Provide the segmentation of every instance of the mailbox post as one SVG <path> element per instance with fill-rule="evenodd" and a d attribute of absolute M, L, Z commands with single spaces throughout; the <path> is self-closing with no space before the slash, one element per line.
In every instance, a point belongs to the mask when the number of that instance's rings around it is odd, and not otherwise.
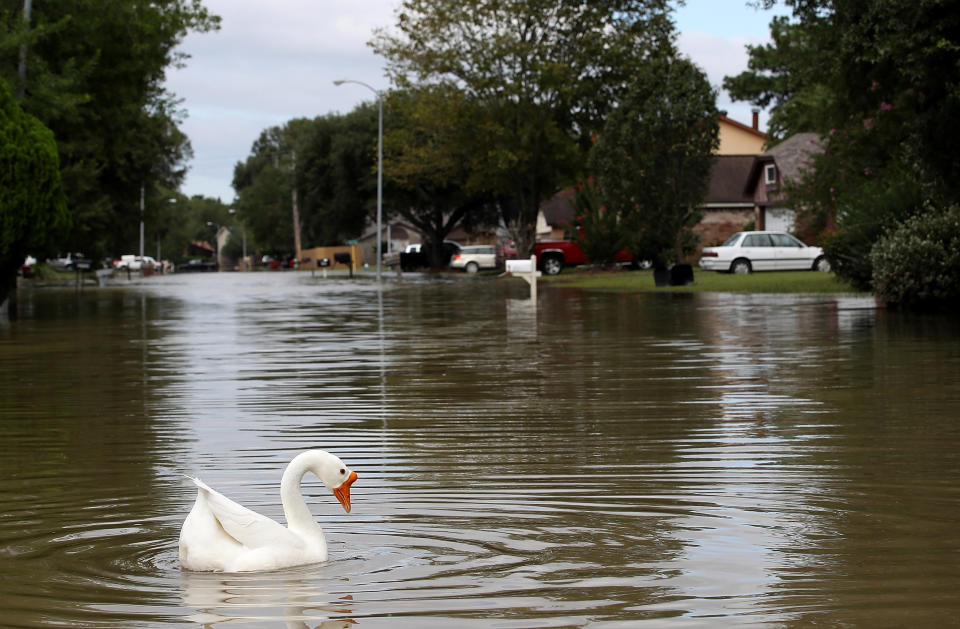
<path fill-rule="evenodd" d="M 537 299 L 537 278 L 542 274 L 537 269 L 536 255 L 531 255 L 530 260 L 506 260 L 506 273 L 520 277 L 527 281 L 530 286 L 530 296 L 532 304 L 536 307 Z"/>
<path fill-rule="evenodd" d="M 339 264 L 344 264 L 348 266 L 349 271 L 349 275 L 352 280 L 353 276 L 353 267 L 350 252 L 334 252 L 334 258 L 335 262 Z"/>

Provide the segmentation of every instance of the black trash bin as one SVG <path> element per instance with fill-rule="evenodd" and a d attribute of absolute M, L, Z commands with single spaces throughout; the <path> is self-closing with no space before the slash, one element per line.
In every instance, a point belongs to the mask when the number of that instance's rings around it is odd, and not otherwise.
<path fill-rule="evenodd" d="M 670 267 L 669 274 L 669 284 L 672 286 L 683 286 L 692 285 L 694 282 L 694 278 L 692 266 L 688 264 L 677 264 Z"/>
<path fill-rule="evenodd" d="M 654 274 L 655 286 L 660 287 L 670 286 L 670 270 L 665 266 L 654 266 L 653 273 Z"/>

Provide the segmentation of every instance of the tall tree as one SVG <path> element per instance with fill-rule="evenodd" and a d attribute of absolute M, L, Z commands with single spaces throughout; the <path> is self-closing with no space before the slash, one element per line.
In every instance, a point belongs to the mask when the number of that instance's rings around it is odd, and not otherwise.
<path fill-rule="evenodd" d="M 364 103 L 345 115 L 335 114 L 317 118 L 304 129 L 302 146 L 297 165 L 297 184 L 302 196 L 302 217 L 305 235 L 315 244 L 340 243 L 357 237 L 376 214 L 376 195 L 378 110 L 375 104 Z M 384 212 L 389 212 L 390 197 L 386 196 Z"/>
<path fill-rule="evenodd" d="M 699 206 L 707 190 L 713 155 L 718 145 L 716 95 L 704 73 L 688 59 L 670 55 L 656 58 L 642 68 L 635 77 L 629 92 L 620 105 L 609 117 L 591 156 L 591 162 L 607 205 L 622 212 L 626 224 L 632 227 L 634 253 L 637 259 L 651 259 L 662 264 L 666 260 L 682 261 L 689 230 L 700 218 Z"/>
<path fill-rule="evenodd" d="M 294 250 L 292 199 L 296 189 L 302 240 L 306 246 L 341 243 L 360 234 L 375 209 L 376 174 L 377 114 L 373 106 L 366 104 L 345 115 L 333 114 L 313 119 L 294 119 L 283 125 L 266 129 L 254 144 L 247 159 L 235 165 L 233 186 L 237 193 L 236 208 L 264 250 L 271 253 L 284 254 Z"/>
<path fill-rule="evenodd" d="M 764 110 L 772 106 L 768 133 L 775 142 L 800 132 L 818 131 L 827 127 L 834 107 L 835 92 L 822 68 L 824 42 L 819 41 L 826 33 L 826 28 L 793 22 L 788 17 L 780 16 L 772 20 L 770 26 L 771 44 L 747 45 L 748 69 L 739 75 L 724 77 L 723 86 L 734 100 L 748 101 Z"/>
<path fill-rule="evenodd" d="M 57 239 L 69 226 L 69 217 L 60 178 L 58 157 L 52 132 L 35 118 L 23 112 L 17 104 L 5 82 L 0 79 L 0 305 L 9 297 L 9 310 L 12 319 L 17 317 L 16 284 L 18 271 L 28 253 L 45 249 L 49 242 Z"/>
<path fill-rule="evenodd" d="M 417 86 L 391 92 L 387 100 L 389 118 L 384 140 L 385 170 L 390 186 L 393 211 L 418 229 L 424 238 L 430 263 L 435 268 L 444 263 L 442 243 L 458 225 L 470 231 L 497 224 L 497 217 L 492 195 L 488 191 L 485 166 L 485 153 L 476 151 L 476 134 L 482 133 L 484 112 L 457 87 L 449 84 Z"/>
<path fill-rule="evenodd" d="M 74 220 L 67 246 L 96 255 L 132 248 L 138 239 L 138 207 L 141 187 L 176 189 L 185 172 L 184 160 L 190 155 L 189 142 L 177 126 L 181 116 L 176 98 L 164 88 L 165 69 L 183 63 L 185 56 L 175 49 L 188 32 L 216 30 L 220 18 L 210 15 L 199 0 L 61 0 L 50 2 L 34 0 L 30 25 L 27 29 L 18 6 L 5 8 L 0 33 L 0 76 L 15 84 L 21 44 L 28 43 L 23 109 L 34 114 L 54 131 L 60 155 L 62 180 Z"/>
<path fill-rule="evenodd" d="M 881 236 L 930 205 L 944 211 L 960 197 L 960 149 L 953 140 L 952 126 L 960 112 L 960 16 L 955 3 L 938 0 L 786 0 L 795 15 L 789 27 L 775 20 L 775 49 L 765 61 L 758 50 L 751 50 L 751 63 L 792 85 L 782 91 L 772 116 L 788 122 L 783 129 L 817 131 L 829 139 L 826 152 L 816 159 L 810 175 L 790 196 L 826 224 L 834 220 L 838 232 L 824 243 L 838 273 L 859 287 L 869 288 L 872 276 L 870 250 Z M 745 88 L 737 96 L 761 103 L 763 90 L 746 87 L 760 77 L 746 74 L 727 81 Z M 798 128 L 796 112 L 811 109 L 804 128 Z M 777 39 L 778 28 L 794 35 Z M 790 63 L 776 67 L 776 59 Z"/>
<path fill-rule="evenodd" d="M 234 205 L 265 253 L 286 254 L 293 251 L 292 193 L 294 177 L 292 156 L 297 149 L 286 127 L 276 126 L 263 131 L 251 148 L 251 153 L 244 162 L 238 162 L 234 168 L 233 186 L 237 194 Z"/>
<path fill-rule="evenodd" d="M 397 10 L 395 28 L 377 32 L 371 44 L 376 52 L 386 58 L 391 79 L 400 88 L 427 83 L 454 85 L 470 100 L 482 105 L 470 147 L 483 159 L 480 170 L 490 191 L 503 199 L 502 207 L 513 209 L 519 246 L 524 253 L 532 245 L 539 203 L 582 175 L 590 137 L 600 129 L 609 107 L 621 97 L 630 78 L 654 50 L 671 47 L 670 0 L 609 0 L 605 3 L 576 0 L 405 0 Z"/>

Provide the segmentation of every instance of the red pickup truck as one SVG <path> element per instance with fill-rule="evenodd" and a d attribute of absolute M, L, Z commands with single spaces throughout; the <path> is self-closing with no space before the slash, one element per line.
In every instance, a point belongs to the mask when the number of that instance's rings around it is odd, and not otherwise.
<path fill-rule="evenodd" d="M 577 244 L 568 240 L 542 240 L 535 243 L 534 252 L 537 257 L 538 266 L 545 275 L 555 275 L 560 273 L 565 267 L 585 264 L 590 262 L 587 256 Z M 634 264 L 634 257 L 624 249 L 615 256 L 615 262 L 622 264 Z"/>

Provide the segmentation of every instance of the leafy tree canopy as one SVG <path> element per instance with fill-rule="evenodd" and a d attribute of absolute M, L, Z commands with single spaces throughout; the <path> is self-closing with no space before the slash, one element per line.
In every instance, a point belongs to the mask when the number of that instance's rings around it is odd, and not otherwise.
<path fill-rule="evenodd" d="M 526 252 L 532 244 L 539 203 L 581 176 L 591 136 L 599 130 L 610 106 L 624 93 L 629 79 L 655 50 L 671 48 L 673 29 L 670 0 L 610 0 L 606 2 L 584 2 L 577 0 L 405 0 L 397 10 L 395 28 L 378 32 L 372 42 L 374 50 L 386 58 L 391 79 L 400 88 L 426 84 L 446 84 L 454 87 L 483 114 L 468 147 L 479 160 L 477 165 L 487 190 L 502 199 L 501 206 L 516 213 L 505 218 L 516 223 L 520 252 Z M 440 163 L 448 159 L 435 154 Z"/>
<path fill-rule="evenodd" d="M 870 286 L 873 274 L 870 251 L 880 237 L 925 208 L 950 208 L 960 196 L 960 148 L 954 140 L 952 130 L 960 113 L 960 15 L 954 3 L 937 0 L 785 0 L 793 10 L 793 21 L 775 20 L 772 26 L 774 46 L 750 48 L 750 71 L 725 81 L 736 97 L 758 103 L 773 102 L 774 131 L 780 136 L 799 131 L 817 131 L 829 140 L 825 153 L 817 158 L 808 178 L 790 192 L 797 207 L 812 212 L 821 224 L 836 226 L 836 233 L 824 243 L 838 273 L 859 287 Z M 771 6 L 775 0 L 763 0 L 763 5 Z"/>
<path fill-rule="evenodd" d="M 688 59 L 672 55 L 655 58 L 637 72 L 628 94 L 609 118 L 591 155 L 591 165 L 597 177 L 606 205 L 619 210 L 633 233 L 633 252 L 638 259 L 682 261 L 687 230 L 700 219 L 698 207 L 707 191 L 714 152 L 718 145 L 716 95 L 704 73 Z"/>
<path fill-rule="evenodd" d="M 8 2 L 0 12 L 0 75 L 12 85 L 22 85 L 17 71 L 22 50 L 27 54 L 22 106 L 52 129 L 58 142 L 63 183 L 73 217 L 73 228 L 68 239 L 60 246 L 98 256 L 133 249 L 139 239 L 137 215 L 141 186 L 147 189 L 149 198 L 157 188 L 176 189 L 185 173 L 184 161 L 190 154 L 189 143 L 177 126 L 181 116 L 176 98 L 164 89 L 165 69 L 183 63 L 185 56 L 175 49 L 189 31 L 205 32 L 218 28 L 219 18 L 210 15 L 199 0 L 59 0 L 55 2 L 33 1 L 29 23 L 24 18 L 19 3 Z M 150 206 L 147 213 L 160 210 Z"/>
<path fill-rule="evenodd" d="M 296 188 L 301 227 L 302 241 L 306 247 L 341 243 L 361 232 L 376 208 L 376 158 L 378 115 L 376 108 L 368 103 L 345 115 L 333 114 L 313 119 L 294 119 L 283 125 L 265 130 L 254 144 L 247 159 L 235 165 L 233 186 L 237 193 L 236 208 L 264 253 L 288 254 L 294 251 L 293 193 Z"/>
<path fill-rule="evenodd" d="M 389 116 L 385 136 L 385 171 L 391 185 L 389 195 L 395 212 L 418 229 L 424 237 L 431 264 L 436 267 L 442 264 L 442 242 L 459 224 L 469 232 L 496 225 L 497 218 L 492 197 L 487 191 L 487 159 L 492 150 L 476 151 L 476 138 L 485 128 L 485 111 L 452 84 L 418 86 L 392 92 L 387 101 Z"/>
<path fill-rule="evenodd" d="M 29 251 L 45 249 L 50 241 L 55 241 L 69 226 L 69 217 L 61 184 L 57 151 L 52 132 L 34 117 L 24 113 L 14 99 L 6 83 L 0 79 L 0 304 L 15 290 L 17 272 Z M 16 316 L 16 300 L 11 302 L 11 315 Z"/>

